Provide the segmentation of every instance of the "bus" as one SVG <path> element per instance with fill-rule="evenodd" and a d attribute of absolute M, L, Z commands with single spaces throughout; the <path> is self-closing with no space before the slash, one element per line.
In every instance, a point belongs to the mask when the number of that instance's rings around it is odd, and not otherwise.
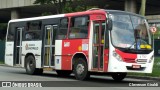
<path fill-rule="evenodd" d="M 152 71 L 154 60 L 153 40 L 151 31 L 149 29 L 148 23 L 144 17 L 139 15 L 123 11 L 115 10 L 95 9 L 91 9 L 86 11 L 63 14 L 44 16 L 29 18 L 10 20 L 8 26 L 6 38 L 5 51 L 5 64 L 12 66 L 20 66 L 25 68 L 27 74 L 42 74 L 45 67 L 56 71 L 58 75 L 67 76 L 74 73 L 76 79 L 80 80 L 84 80 L 88 78 L 91 74 L 96 73 L 103 74 L 107 74 L 111 75 L 114 80 L 120 81 L 124 79 L 129 72 L 142 73 L 152 73 Z"/>

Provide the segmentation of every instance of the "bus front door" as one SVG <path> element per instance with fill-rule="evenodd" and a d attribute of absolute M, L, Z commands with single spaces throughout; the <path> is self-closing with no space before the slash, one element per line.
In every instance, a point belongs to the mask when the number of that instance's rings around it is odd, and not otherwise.
<path fill-rule="evenodd" d="M 22 35 L 23 27 L 21 28 L 16 28 L 15 42 L 14 56 L 14 65 L 20 65 L 21 64 L 22 50 Z"/>
<path fill-rule="evenodd" d="M 92 52 L 93 56 L 92 54 L 93 57 L 92 70 L 99 71 L 103 71 L 103 58 L 104 44 L 104 28 L 102 27 L 102 23 L 104 23 L 104 21 L 94 21 L 93 24 L 93 50 L 92 48 L 93 52 L 92 50 L 93 54 Z"/>
<path fill-rule="evenodd" d="M 56 33 L 57 29 L 57 25 L 47 25 L 45 26 L 45 30 L 44 45 L 44 52 L 43 59 L 44 57 L 43 62 L 43 66 L 46 67 L 54 67 L 55 63 L 54 65 L 54 58 L 55 44 Z"/>

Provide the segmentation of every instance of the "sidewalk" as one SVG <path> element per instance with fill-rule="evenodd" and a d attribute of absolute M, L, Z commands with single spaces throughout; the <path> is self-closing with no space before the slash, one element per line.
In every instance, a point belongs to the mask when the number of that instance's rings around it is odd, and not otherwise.
<path fill-rule="evenodd" d="M 126 76 L 126 78 L 130 78 L 141 79 L 154 80 L 160 81 L 160 77 L 156 77 L 148 76 L 137 76 L 139 75 L 135 76 L 133 75 L 130 75 Z"/>
<path fill-rule="evenodd" d="M 4 64 L 0 64 L 0 66 L 7 66 Z"/>
<path fill-rule="evenodd" d="M 5 64 L 0 64 L 0 66 L 9 67 L 20 68 L 22 67 L 20 66 L 9 66 Z"/>

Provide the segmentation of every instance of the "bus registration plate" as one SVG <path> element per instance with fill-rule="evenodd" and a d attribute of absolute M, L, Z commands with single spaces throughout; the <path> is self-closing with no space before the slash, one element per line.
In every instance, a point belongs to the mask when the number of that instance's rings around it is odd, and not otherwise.
<path fill-rule="evenodd" d="M 138 69 L 142 66 L 139 65 L 132 65 L 132 68 Z"/>

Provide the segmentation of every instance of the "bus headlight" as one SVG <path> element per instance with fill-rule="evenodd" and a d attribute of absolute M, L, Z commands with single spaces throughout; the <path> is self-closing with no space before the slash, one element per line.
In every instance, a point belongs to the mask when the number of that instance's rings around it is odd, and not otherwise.
<path fill-rule="evenodd" d="M 117 60 L 122 62 L 123 61 L 121 56 L 117 53 L 114 51 L 113 50 L 113 55 Z"/>
<path fill-rule="evenodd" d="M 150 63 L 153 61 L 154 57 L 153 55 L 149 60 L 149 64 Z"/>

